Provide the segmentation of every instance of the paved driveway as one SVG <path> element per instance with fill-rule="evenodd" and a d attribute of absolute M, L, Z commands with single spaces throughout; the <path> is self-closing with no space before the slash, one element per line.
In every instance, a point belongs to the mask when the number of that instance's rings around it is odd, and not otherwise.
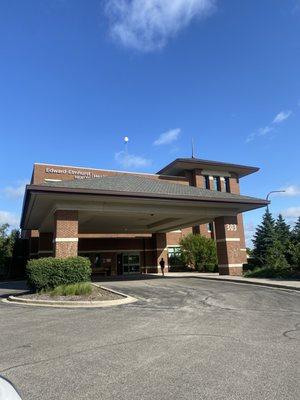
<path fill-rule="evenodd" d="M 299 349 L 300 331 L 300 294 L 295 292 L 222 282 L 206 281 L 195 278 L 167 278 L 132 281 L 108 282 L 105 285 L 140 298 L 138 303 L 106 309 L 56 309 L 0 304 L 0 373 L 16 384 L 25 400 L 113 399 L 132 400 L 196 399 L 257 400 L 263 399 L 278 400 L 299 399 L 300 385 Z"/>

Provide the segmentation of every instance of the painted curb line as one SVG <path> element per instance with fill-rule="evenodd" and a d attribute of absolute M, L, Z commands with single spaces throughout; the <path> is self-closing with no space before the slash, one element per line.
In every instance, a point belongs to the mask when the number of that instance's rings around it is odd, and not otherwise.
<path fill-rule="evenodd" d="M 19 296 L 8 296 L 8 298 L 2 299 L 2 302 L 9 304 L 13 304 L 33 306 L 49 307 L 58 308 L 101 308 L 121 305 L 128 304 L 138 301 L 138 299 L 99 285 L 93 283 L 91 284 L 102 289 L 119 295 L 123 297 L 123 299 L 112 300 L 94 301 L 83 301 L 71 300 L 67 301 L 59 300 L 37 300 L 20 298 Z"/>

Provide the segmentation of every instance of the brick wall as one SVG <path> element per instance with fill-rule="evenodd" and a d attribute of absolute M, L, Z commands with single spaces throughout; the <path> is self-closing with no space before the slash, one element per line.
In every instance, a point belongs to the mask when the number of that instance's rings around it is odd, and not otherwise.
<path fill-rule="evenodd" d="M 186 235 L 193 232 L 193 228 L 191 227 L 189 228 L 184 228 L 180 230 L 176 231 L 169 232 L 166 234 L 167 240 L 167 246 L 178 245 L 181 239 L 182 238 Z"/>
<path fill-rule="evenodd" d="M 57 210 L 54 215 L 55 222 L 54 243 L 54 253 L 55 257 L 62 258 L 73 256 L 77 256 L 78 244 L 78 212 L 71 210 Z"/>

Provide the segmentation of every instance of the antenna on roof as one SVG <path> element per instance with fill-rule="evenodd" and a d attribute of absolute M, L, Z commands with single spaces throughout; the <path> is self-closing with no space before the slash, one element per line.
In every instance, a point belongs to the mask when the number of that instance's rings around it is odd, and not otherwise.
<path fill-rule="evenodd" d="M 192 137 L 191 142 L 192 154 L 191 158 L 195 158 L 194 149 L 194 140 Z"/>

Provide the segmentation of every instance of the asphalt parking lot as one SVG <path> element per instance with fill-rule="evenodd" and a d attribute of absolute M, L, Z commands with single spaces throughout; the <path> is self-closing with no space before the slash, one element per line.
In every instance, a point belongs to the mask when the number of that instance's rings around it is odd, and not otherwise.
<path fill-rule="evenodd" d="M 127 305 L 98 309 L 60 309 L 23 306 L 0 303 L 0 373 L 15 384 L 24 400 L 115 399 L 129 400 L 196 399 L 256 400 L 265 399 L 298 400 L 300 391 L 300 293 L 290 291 L 224 282 L 206 281 L 195 278 L 161 278 L 132 281 L 105 282 L 106 286 L 137 297 L 140 301 Z M 0 284 L 0 296 L 13 291 L 12 284 Z M 15 290 L 22 291 L 22 283 Z"/>

